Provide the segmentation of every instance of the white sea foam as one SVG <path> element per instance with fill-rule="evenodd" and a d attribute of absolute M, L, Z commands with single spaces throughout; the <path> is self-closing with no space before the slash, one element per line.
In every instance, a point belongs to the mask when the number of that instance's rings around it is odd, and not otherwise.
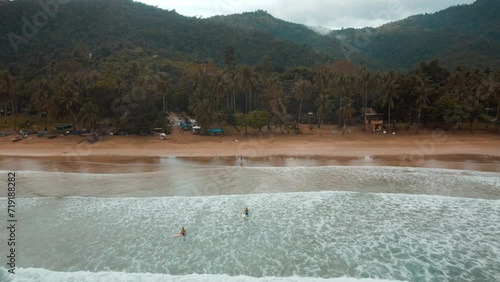
<path fill-rule="evenodd" d="M 17 274 L 13 275 L 7 274 L 5 269 L 0 268 L 0 275 L 1 281 L 10 282 L 62 282 L 67 281 L 90 282 L 167 282 L 165 281 L 174 282 L 247 282 L 394 282 L 397 280 L 361 279 L 344 277 L 327 279 L 310 277 L 263 277 L 259 278 L 246 276 L 240 276 L 218 275 L 194 274 L 179 276 L 164 274 L 134 273 L 114 272 L 104 272 L 96 273 L 80 271 L 76 272 L 58 272 L 41 269 L 30 268 L 17 270 Z"/>
<path fill-rule="evenodd" d="M 500 201 L 430 196 L 337 192 L 302 192 L 201 197 L 136 198 L 38 198 L 18 200 L 18 215 L 24 226 L 18 237 L 23 254 L 23 267 L 42 268 L 65 272 L 86 271 L 92 273 L 106 272 L 161 273 L 181 278 L 194 273 L 210 275 L 225 274 L 230 276 L 269 277 L 324 277 L 352 277 L 420 281 L 443 280 L 462 281 L 495 281 L 500 271 L 499 259 L 500 249 Z M 186 240 L 171 238 L 182 226 L 186 227 L 188 235 Z M 240 214 L 247 205 L 250 209 L 250 221 L 242 221 Z M 0 230 L 0 241 L 7 237 L 4 230 Z M 6 208 L 3 200 L 0 209 Z"/>
<path fill-rule="evenodd" d="M 15 180 L 19 188 L 16 209 L 20 227 L 17 237 L 22 258 L 20 270 L 32 276 L 15 275 L 17 281 L 64 281 L 66 274 L 69 281 L 122 281 L 132 277 L 132 281 L 194 281 L 295 281 L 313 281 L 320 278 L 347 277 L 418 281 L 500 281 L 500 173 L 432 169 L 365 167 L 196 167 L 170 168 L 166 171 L 129 174 L 108 174 L 19 172 Z M 189 235 L 186 240 L 171 238 L 184 225 Z M 0 246 L 6 246 L 7 230 L 3 227 L 0 231 Z M 247 205 L 251 212 L 249 221 L 243 221 L 240 215 Z M 6 210 L 6 198 L 0 198 L 0 210 Z M 29 191 L 34 195 L 53 197 L 25 198 Z M 70 197 L 73 195 L 93 197 Z"/>
<path fill-rule="evenodd" d="M 194 166 L 182 167 L 168 166 L 165 171 L 122 174 L 96 174 L 22 171 L 18 172 L 17 183 L 23 187 L 21 196 L 27 197 L 46 196 L 64 197 L 69 196 L 118 197 L 190 196 L 227 195 L 311 191 L 342 191 L 421 194 L 492 199 L 500 199 L 500 173 L 488 172 L 477 172 L 441 169 L 404 168 L 396 167 L 272 167 Z M 77 185 L 67 185 L 73 182 Z M 0 184 L 5 180 L 0 179 Z"/>

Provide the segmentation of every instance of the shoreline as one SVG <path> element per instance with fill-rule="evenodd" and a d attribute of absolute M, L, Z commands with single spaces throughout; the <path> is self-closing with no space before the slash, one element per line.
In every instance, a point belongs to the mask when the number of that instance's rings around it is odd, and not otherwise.
<path fill-rule="evenodd" d="M 81 141 L 83 137 L 71 136 L 61 136 L 51 140 L 43 138 L 14 142 L 4 138 L 0 139 L 0 171 L 19 172 L 19 186 L 23 187 L 23 197 L 64 197 L 75 196 L 104 198 L 233 195 L 291 192 L 342 191 L 439 195 L 470 198 L 499 199 L 500 195 L 496 188 L 500 174 L 500 136 L 451 134 L 444 138 L 437 138 L 432 134 L 413 134 L 385 135 L 355 134 L 338 136 L 296 135 L 284 135 L 257 137 L 228 136 L 218 137 L 195 136 L 181 133 L 162 141 L 153 136 L 111 136 L 92 144 Z M 418 169 L 431 169 L 423 172 L 430 177 L 421 177 Z M 282 180 L 291 184 L 282 186 Z M 384 169 L 386 167 L 403 169 Z"/>
<path fill-rule="evenodd" d="M 88 162 L 106 164 L 158 164 L 160 159 L 177 158 L 199 163 L 209 163 L 239 166 L 298 166 L 302 165 L 311 166 L 337 165 L 344 166 L 386 166 L 440 168 L 500 172 L 500 136 L 488 134 L 455 134 L 430 132 L 419 134 L 407 134 L 390 135 L 359 133 L 347 135 L 327 135 L 321 136 L 309 134 L 293 135 L 272 135 L 250 136 L 236 135 L 211 137 L 194 135 L 183 132 L 175 132 L 164 141 L 155 136 L 109 136 L 91 145 L 81 136 L 60 136 L 54 139 L 34 138 L 13 142 L 8 137 L 0 138 L 0 169 L 22 169 L 22 163 L 29 159 L 39 162 L 41 166 L 52 162 L 65 163 L 73 163 L 72 170 L 77 171 L 79 163 Z"/>
<path fill-rule="evenodd" d="M 380 155 L 360 157 L 356 156 L 279 155 L 251 157 L 229 156 L 170 156 L 166 157 L 146 156 L 118 156 L 102 155 L 80 156 L 0 156 L 0 170 L 62 172 L 77 173 L 81 172 L 101 174 L 157 172 L 165 170 L 169 166 L 182 166 L 186 167 L 199 166 L 256 167 L 323 167 L 328 166 L 351 167 L 397 167 L 456 170 L 486 172 L 500 172 L 500 156 L 461 154 L 451 155 L 429 155 L 422 158 L 414 159 L 406 155 Z"/>

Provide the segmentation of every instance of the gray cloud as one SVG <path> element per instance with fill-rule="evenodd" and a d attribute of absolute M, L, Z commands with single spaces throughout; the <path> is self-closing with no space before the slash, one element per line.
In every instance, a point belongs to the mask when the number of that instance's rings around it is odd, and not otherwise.
<path fill-rule="evenodd" d="M 432 13 L 454 5 L 474 3 L 474 0 L 347 0 L 311 0 L 307 1 L 289 0 L 207 0 L 140 0 L 145 3 L 169 10 L 175 9 L 178 13 L 188 16 L 195 16 L 208 17 L 216 15 L 223 15 L 253 11 L 260 9 L 265 10 L 274 16 L 287 21 L 314 26 L 321 26 L 334 29 L 353 27 L 359 28 L 369 26 L 375 27 L 391 21 L 399 20 L 415 14 Z"/>

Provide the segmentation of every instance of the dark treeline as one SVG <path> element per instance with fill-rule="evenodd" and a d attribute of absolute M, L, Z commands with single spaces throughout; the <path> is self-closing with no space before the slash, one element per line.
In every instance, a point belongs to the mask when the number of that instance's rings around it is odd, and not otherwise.
<path fill-rule="evenodd" d="M 104 61 L 94 61 L 83 45 L 73 51 L 73 57 L 61 60 L 42 70 L 38 70 L 36 75 L 28 68 L 4 67 L 1 72 L 0 85 L 1 101 L 5 109 L 17 113 L 24 109 L 40 115 L 45 114 L 52 120 L 70 122 L 77 128 L 89 128 L 106 131 L 118 128 L 125 128 L 133 132 L 148 131 L 152 128 L 165 126 L 165 111 L 183 112 L 195 118 L 204 130 L 213 126 L 232 126 L 245 131 L 249 127 L 260 130 L 266 127 L 285 132 L 295 132 L 298 122 L 309 122 L 308 112 L 314 112 L 313 122 L 319 126 L 325 123 L 332 123 L 342 127 L 361 121 L 367 107 L 385 115 L 386 129 L 391 130 L 396 122 L 410 125 L 417 123 L 424 127 L 454 129 L 460 126 L 473 129 L 476 122 L 493 123 L 497 128 L 500 106 L 500 73 L 487 70 L 457 68 L 451 71 L 441 67 L 437 61 L 421 63 L 419 67 L 404 73 L 392 72 L 371 72 L 363 68 L 357 68 L 345 61 L 320 67 L 286 69 L 278 72 L 273 67 L 271 58 L 264 58 L 260 66 L 254 67 L 237 63 L 235 50 L 229 46 L 225 50 L 223 68 L 209 62 L 198 63 L 173 60 L 135 50 L 113 55 Z"/>
<path fill-rule="evenodd" d="M 483 67 L 486 60 L 497 70 L 496 53 L 475 52 L 471 49 L 459 50 L 468 60 L 451 57 L 441 65 L 436 61 L 426 62 L 411 68 L 396 64 L 381 64 L 402 72 L 360 68 L 342 60 L 341 41 L 315 34 L 307 28 L 275 19 L 263 11 L 232 17 L 205 19 L 181 16 L 174 11 L 167 11 L 129 0 L 107 0 L 49 1 L 17 0 L 0 2 L 0 101 L 4 115 L 11 112 L 15 118 L 22 112 L 37 114 L 52 122 L 71 123 L 77 128 L 89 128 L 105 131 L 124 128 L 135 133 L 165 126 L 167 111 L 182 112 L 195 118 L 204 130 L 212 126 L 231 126 L 241 130 L 265 128 L 287 132 L 297 131 L 299 122 L 332 123 L 342 127 L 362 121 L 367 107 L 385 115 L 387 129 L 394 129 L 395 123 L 432 128 L 457 129 L 466 125 L 472 129 L 477 122 L 494 123 L 498 128 L 500 74 Z M 432 26 L 448 35 L 451 26 L 459 26 L 461 14 L 488 15 L 481 23 L 470 24 L 473 32 L 484 30 L 489 41 L 478 47 L 495 48 L 498 31 L 495 27 L 498 1 L 480 0 L 473 5 L 454 8 L 431 16 L 424 15 L 397 23 L 405 27 L 418 19 L 415 25 L 427 29 Z M 443 58 L 434 53 L 421 56 L 417 50 L 445 50 L 444 44 L 428 48 L 417 43 L 434 44 L 424 34 L 412 36 L 411 50 L 407 40 L 387 40 L 392 25 L 387 25 L 372 36 L 361 57 L 352 57 L 354 64 L 370 66 L 369 50 L 384 50 L 385 57 L 419 62 L 423 58 Z M 448 68 L 456 63 L 467 67 Z M 15 119 L 13 129 L 18 127 Z"/>

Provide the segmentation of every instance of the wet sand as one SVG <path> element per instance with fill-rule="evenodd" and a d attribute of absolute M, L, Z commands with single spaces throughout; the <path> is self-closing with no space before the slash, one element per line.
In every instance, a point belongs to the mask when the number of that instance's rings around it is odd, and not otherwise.
<path fill-rule="evenodd" d="M 385 135 L 379 134 L 324 135 L 225 136 L 219 137 L 195 136 L 189 133 L 177 132 L 164 141 L 152 136 L 109 136 L 94 144 L 83 142 L 81 137 L 63 136 L 54 139 L 38 138 L 11 143 L 8 138 L 0 138 L 0 171 L 16 171 L 19 175 L 18 183 L 23 189 L 21 197 L 63 197 L 72 196 L 95 197 L 147 197 L 224 195 L 293 192 L 326 191 L 330 190 L 385 193 L 422 194 L 492 199 L 500 199 L 498 184 L 500 168 L 500 136 L 488 134 L 448 134 L 440 137 L 433 133 Z M 419 170 L 412 172 L 412 168 L 437 168 L 458 170 L 458 172 L 432 172 L 432 179 L 419 179 Z M 466 183 L 457 183 L 454 189 L 438 188 L 454 182 L 456 173 L 464 175 Z M 289 178 L 288 172 L 302 184 L 283 187 L 281 177 Z M 280 176 L 280 167 L 310 167 L 314 170 L 287 169 L 285 174 Z M 404 169 L 396 171 L 393 177 L 386 166 L 410 168 L 410 175 Z M 327 166 L 325 173 L 318 176 L 313 174 Z M 368 172 L 368 178 L 354 181 Z M 406 179 L 413 174 L 417 175 L 410 180 Z M 272 166 L 279 169 L 265 169 Z M 362 167 L 377 167 L 368 169 Z"/>
<path fill-rule="evenodd" d="M 194 135 L 189 132 L 176 131 L 165 140 L 161 140 L 156 136 L 108 136 L 92 145 L 79 136 L 62 136 L 52 139 L 31 137 L 17 142 L 11 142 L 11 137 L 0 138 L 0 170 L 25 170 L 104 173 L 118 173 L 158 171 L 162 158 L 176 157 L 207 165 L 266 166 L 390 166 L 437 168 L 500 172 L 500 135 L 490 134 L 450 133 L 438 131 L 422 133 L 375 134 L 360 132 L 345 135 L 328 133 L 327 128 L 321 136 L 317 132 L 310 134 L 271 134 L 251 135 L 235 134 L 215 137 Z"/>
<path fill-rule="evenodd" d="M 412 161 L 408 155 L 390 156 L 347 157 L 343 156 L 290 156 L 282 155 L 262 157 L 242 157 L 238 156 L 218 157 L 138 157 L 116 156 L 86 156 L 76 157 L 72 156 L 40 157 L 23 156 L 19 157 L 0 157 L 0 170 L 11 171 L 36 171 L 82 173 L 113 174 L 155 172 L 164 171 L 169 164 L 164 159 L 174 158 L 184 165 L 195 166 L 277 167 L 304 167 L 327 166 L 382 166 L 448 169 L 493 172 L 500 172 L 500 157 L 484 155 L 430 155 Z"/>

